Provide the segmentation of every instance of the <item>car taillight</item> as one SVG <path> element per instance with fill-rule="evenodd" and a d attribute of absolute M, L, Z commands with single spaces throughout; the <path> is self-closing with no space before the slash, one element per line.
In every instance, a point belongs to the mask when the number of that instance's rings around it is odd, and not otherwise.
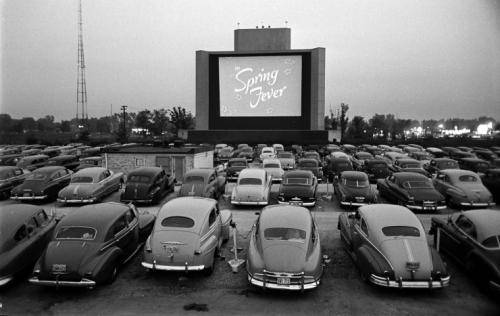
<path fill-rule="evenodd" d="M 145 251 L 150 252 L 152 252 L 151 243 L 150 245 L 151 241 L 151 236 L 149 236 L 146 241 L 145 246 Z"/>

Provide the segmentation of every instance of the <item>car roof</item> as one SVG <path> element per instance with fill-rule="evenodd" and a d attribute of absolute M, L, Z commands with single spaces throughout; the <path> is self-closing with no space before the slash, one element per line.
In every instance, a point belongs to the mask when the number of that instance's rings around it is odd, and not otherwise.
<path fill-rule="evenodd" d="M 241 171 L 240 172 L 239 178 L 251 177 L 264 178 L 266 173 L 267 172 L 263 169 L 257 168 L 246 168 Z"/>
<path fill-rule="evenodd" d="M 162 229 L 161 222 L 164 218 L 172 216 L 178 216 L 187 217 L 193 219 L 195 223 L 194 227 L 187 230 L 199 232 L 201 231 L 203 222 L 217 203 L 214 199 L 199 197 L 179 197 L 174 199 L 173 199 L 163 205 L 158 213 L 157 220 L 155 224 L 155 229 L 159 228 Z M 181 229 L 185 231 L 185 228 Z"/>
<path fill-rule="evenodd" d="M 389 226 L 412 226 L 418 228 L 421 232 L 421 236 L 426 236 L 421 223 L 415 214 L 407 208 L 399 205 L 385 204 L 372 204 L 362 206 L 357 210 L 366 221 L 370 231 L 376 232 L 376 233 L 380 238 L 384 237 L 381 228 Z"/>
<path fill-rule="evenodd" d="M 448 175 L 450 178 L 455 179 L 463 175 L 472 175 L 477 177 L 478 175 L 474 172 L 469 170 L 461 169 L 444 169 L 446 170 L 441 170 L 440 173 Z"/>
<path fill-rule="evenodd" d="M 435 162 L 440 162 L 447 161 L 456 162 L 456 160 L 449 158 L 444 157 L 440 158 L 434 158 L 431 160 L 437 161 Z"/>
<path fill-rule="evenodd" d="M 133 170 L 129 172 L 129 176 L 134 175 L 145 175 L 153 177 L 162 172 L 163 169 L 160 167 L 142 167 Z"/>
<path fill-rule="evenodd" d="M 37 155 L 26 156 L 22 158 L 20 159 L 24 161 L 29 161 L 42 158 L 48 158 L 46 159 L 50 158 L 46 155 L 41 154 Z"/>
<path fill-rule="evenodd" d="M 484 160 L 479 158 L 467 157 L 465 158 L 461 158 L 462 161 L 469 162 L 479 162 L 488 163 L 488 162 Z"/>
<path fill-rule="evenodd" d="M 307 232 L 311 229 L 312 218 L 308 209 L 300 206 L 290 205 L 272 205 L 264 207 L 260 214 L 259 221 L 261 229 L 273 227 L 280 227 L 295 228 L 304 230 Z"/>
<path fill-rule="evenodd" d="M 360 180 L 368 180 L 368 177 L 366 173 L 359 171 L 344 171 L 341 173 L 341 177 L 344 178 Z"/>
<path fill-rule="evenodd" d="M 45 167 L 39 168 L 33 171 L 33 173 L 37 173 L 50 174 L 58 170 L 65 169 L 66 169 L 65 167 L 61 166 L 47 166 Z"/>
<path fill-rule="evenodd" d="M 214 171 L 213 169 L 205 168 L 207 169 L 199 168 L 194 168 L 196 169 L 192 169 L 186 172 L 184 176 L 185 178 L 189 176 L 201 176 L 204 178 L 208 178 Z"/>
<path fill-rule="evenodd" d="M 478 209 L 474 210 L 470 210 L 462 212 L 463 216 L 464 215 L 472 221 L 476 227 L 477 236 L 479 243 L 490 237 L 496 235 L 500 235 L 500 213 L 498 210 L 484 209 Z"/>
<path fill-rule="evenodd" d="M 0 206 L 0 243 L 6 239 L 4 238 L 11 238 L 14 233 L 19 227 L 20 224 L 25 222 L 37 212 L 43 208 L 39 206 L 27 204 L 12 204 L 10 205 L 4 205 Z"/>
<path fill-rule="evenodd" d="M 74 175 L 79 176 L 83 175 L 84 176 L 91 176 L 93 177 L 98 174 L 99 174 L 107 169 L 103 167 L 92 167 L 88 168 L 82 169 L 75 173 Z"/>
<path fill-rule="evenodd" d="M 413 172 L 397 172 L 392 175 L 397 179 L 401 181 L 416 180 L 429 180 L 429 178 L 419 173 Z"/>
<path fill-rule="evenodd" d="M 56 156 L 48 159 L 50 160 L 48 161 L 55 161 L 69 159 L 71 158 L 72 159 L 76 158 L 76 155 L 58 155 L 60 156 Z"/>

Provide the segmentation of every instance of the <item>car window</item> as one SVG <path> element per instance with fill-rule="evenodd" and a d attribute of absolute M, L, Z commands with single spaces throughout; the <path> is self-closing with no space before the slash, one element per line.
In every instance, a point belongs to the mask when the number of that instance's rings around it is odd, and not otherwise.
<path fill-rule="evenodd" d="M 292 185 L 296 184 L 303 185 L 309 185 L 310 183 L 310 179 L 305 177 L 297 177 L 293 178 L 286 178 L 284 182 L 286 183 L 284 184 Z"/>
<path fill-rule="evenodd" d="M 470 236 L 474 238 L 477 238 L 477 233 L 474 224 L 468 219 L 463 215 L 462 215 L 457 219 L 456 224 L 460 229 Z"/>
<path fill-rule="evenodd" d="M 367 225 L 364 219 L 361 219 L 361 229 L 367 236 L 368 234 L 368 230 Z"/>
<path fill-rule="evenodd" d="M 93 178 L 90 176 L 75 176 L 71 178 L 71 183 L 93 183 Z"/>
<path fill-rule="evenodd" d="M 26 229 L 29 236 L 33 231 L 35 231 L 39 225 L 35 218 L 36 217 L 31 217 L 26 225 Z"/>
<path fill-rule="evenodd" d="M 202 182 L 202 183 L 204 182 L 204 178 L 201 176 L 188 176 L 187 175 L 185 183 L 186 182 Z"/>
<path fill-rule="evenodd" d="M 128 177 L 128 182 L 135 183 L 149 183 L 150 181 L 150 177 L 141 175 L 132 175 Z"/>
<path fill-rule="evenodd" d="M 490 237 L 485 239 L 482 243 L 483 246 L 487 248 L 499 248 L 500 246 L 500 242 L 499 240 L 500 236 L 492 236 Z"/>
<path fill-rule="evenodd" d="M 420 236 L 420 232 L 418 228 L 409 226 L 388 226 L 382 228 L 382 231 L 385 236 L 401 236 L 418 237 Z"/>
<path fill-rule="evenodd" d="M 459 181 L 462 182 L 477 182 L 478 180 L 478 178 L 476 176 L 472 175 L 461 175 L 463 176 L 459 176 Z"/>
<path fill-rule="evenodd" d="M 45 226 L 47 222 L 48 218 L 48 217 L 44 210 L 40 210 L 36 215 L 36 220 L 40 225 L 41 226 Z"/>
<path fill-rule="evenodd" d="M 306 233 L 304 230 L 293 228 L 273 227 L 275 228 L 268 228 L 264 230 L 264 238 L 267 240 L 274 240 L 289 241 L 294 242 L 305 243 Z"/>
<path fill-rule="evenodd" d="M 212 209 L 211 213 L 210 211 L 209 220 L 209 226 L 211 226 L 215 223 L 217 216 L 215 210 L 216 209 Z"/>
<path fill-rule="evenodd" d="M 115 235 L 120 232 L 127 227 L 127 222 L 125 216 L 121 216 L 115 223 L 113 227 L 113 234 Z"/>
<path fill-rule="evenodd" d="M 14 240 L 18 242 L 22 240 L 27 237 L 28 233 L 27 235 L 26 225 L 23 224 L 16 232 L 14 236 Z"/>
<path fill-rule="evenodd" d="M 259 178 L 241 178 L 238 183 L 238 185 L 262 185 L 262 180 Z"/>
<path fill-rule="evenodd" d="M 97 233 L 96 229 L 90 227 L 74 226 L 63 226 L 57 231 L 55 239 L 67 239 L 90 240 L 94 240 L 97 234 Z"/>
<path fill-rule="evenodd" d="M 215 181 L 215 176 L 213 173 L 209 178 L 209 183 Z"/>
<path fill-rule="evenodd" d="M 179 216 L 170 216 L 172 217 L 168 217 L 164 218 L 161 222 L 162 227 L 174 227 L 185 228 L 189 228 L 193 227 L 195 223 L 193 219 L 187 217 Z"/>

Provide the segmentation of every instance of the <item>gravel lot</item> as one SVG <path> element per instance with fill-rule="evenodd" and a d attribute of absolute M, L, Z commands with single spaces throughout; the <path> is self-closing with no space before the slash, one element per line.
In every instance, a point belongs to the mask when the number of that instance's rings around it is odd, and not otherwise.
<path fill-rule="evenodd" d="M 332 188 L 322 184 L 320 188 L 318 205 L 311 210 L 320 229 L 322 247 L 331 259 L 323 277 L 321 286 L 315 290 L 303 293 L 288 293 L 256 290 L 247 286 L 245 269 L 233 274 L 227 262 L 232 258 L 229 249 L 233 243 L 226 244 L 224 250 L 225 257 L 218 261 L 213 276 L 206 277 L 199 274 L 149 273 L 140 264 L 142 254 L 138 255 L 123 267 L 116 281 L 111 285 L 88 290 L 82 289 L 58 289 L 39 287 L 29 284 L 26 279 L 16 281 L 0 291 L 0 315 L 24 315 L 28 314 L 47 315 L 67 315 L 86 314 L 99 315 L 172 314 L 234 314 L 243 315 L 260 314 L 287 315 L 294 314 L 347 315 L 500 315 L 500 304 L 497 298 L 480 290 L 471 279 L 449 258 L 444 258 L 448 265 L 452 278 L 450 287 L 440 290 L 394 290 L 375 287 L 362 282 L 354 265 L 342 246 L 337 228 L 338 215 L 343 211 L 336 202 L 329 199 Z M 221 209 L 230 208 L 239 231 L 238 246 L 245 249 L 248 242 L 246 237 L 256 217 L 257 208 L 233 208 L 227 199 L 220 199 Z M 54 207 L 59 215 L 75 211 L 79 207 L 64 207 L 56 203 L 48 203 L 43 206 L 47 209 Z M 173 192 L 158 206 L 139 207 L 140 212 L 157 213 L 161 204 L 176 196 Z M 418 214 L 426 229 L 430 228 L 430 218 L 436 214 Z M 105 201 L 119 201 L 119 193 L 114 193 Z M 439 216 L 447 216 L 455 210 L 446 209 L 439 212 Z M 273 185 L 273 201 L 275 204 L 278 185 Z M 226 193 L 231 193 L 233 184 L 227 184 Z M 0 205 L 9 205 L 13 201 L 1 201 Z M 247 256 L 244 249 L 240 256 Z"/>

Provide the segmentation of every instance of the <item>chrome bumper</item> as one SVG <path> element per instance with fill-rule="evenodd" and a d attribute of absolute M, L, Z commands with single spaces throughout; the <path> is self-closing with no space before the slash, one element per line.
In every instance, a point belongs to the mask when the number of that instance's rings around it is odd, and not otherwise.
<path fill-rule="evenodd" d="M 48 195 L 43 195 L 41 196 L 11 196 L 10 199 L 17 200 L 43 200 L 48 198 Z"/>
<path fill-rule="evenodd" d="M 57 198 L 57 201 L 63 203 L 94 203 L 96 200 L 96 198 L 86 199 L 69 199 L 63 198 L 65 199 L 59 198 Z"/>
<path fill-rule="evenodd" d="M 239 201 L 231 200 L 231 204 L 236 205 L 258 205 L 256 206 L 265 205 L 263 206 L 268 205 L 268 201 Z"/>
<path fill-rule="evenodd" d="M 414 210 L 441 210 L 446 208 L 447 207 L 446 205 L 442 206 L 434 206 L 430 207 L 415 205 L 406 205 L 407 208 Z"/>
<path fill-rule="evenodd" d="M 316 201 L 309 202 L 295 201 L 282 201 L 278 200 L 278 204 L 287 205 L 296 205 L 308 207 L 312 207 L 315 206 Z"/>
<path fill-rule="evenodd" d="M 0 286 L 2 286 L 10 282 L 13 278 L 13 276 L 9 275 L 1 277 L 0 278 Z"/>
<path fill-rule="evenodd" d="M 258 280 L 254 278 L 249 274 L 248 275 L 248 281 L 252 284 L 259 287 L 271 289 L 284 290 L 291 290 L 296 291 L 313 289 L 319 286 L 320 282 L 320 280 L 319 279 L 313 282 L 309 283 L 305 283 L 302 285 L 295 285 L 297 284 L 289 285 L 279 285 L 275 283 L 266 282 Z"/>
<path fill-rule="evenodd" d="M 153 201 L 153 199 L 120 199 L 121 202 L 126 203 L 152 203 Z"/>
<path fill-rule="evenodd" d="M 56 287 L 60 286 L 67 287 L 79 287 L 84 288 L 95 287 L 96 283 L 95 281 L 89 279 L 83 278 L 79 281 L 72 281 L 50 280 L 41 280 L 37 278 L 39 277 L 33 277 L 29 279 L 29 282 L 33 284 L 47 286 L 52 286 Z"/>
<path fill-rule="evenodd" d="M 461 206 L 478 207 L 487 207 L 494 206 L 497 204 L 493 202 L 490 203 L 486 202 L 482 203 L 466 202 L 461 202 L 460 204 Z"/>
<path fill-rule="evenodd" d="M 371 203 L 359 202 L 352 202 L 344 201 L 340 201 L 340 204 L 344 206 L 361 206 L 366 205 Z"/>
<path fill-rule="evenodd" d="M 188 265 L 180 266 L 160 265 L 153 263 L 141 262 L 142 266 L 148 269 L 154 270 L 167 271 L 200 271 L 205 269 L 205 265 L 196 265 L 192 266 Z"/>
<path fill-rule="evenodd" d="M 401 279 L 398 281 L 394 280 L 390 280 L 389 278 L 378 276 L 371 273 L 369 280 L 373 284 L 385 287 L 396 288 L 439 288 L 448 287 L 450 280 L 450 276 L 443 278 L 439 281 L 435 281 L 431 279 L 427 281 L 420 280 L 416 281 L 403 280 Z"/>

